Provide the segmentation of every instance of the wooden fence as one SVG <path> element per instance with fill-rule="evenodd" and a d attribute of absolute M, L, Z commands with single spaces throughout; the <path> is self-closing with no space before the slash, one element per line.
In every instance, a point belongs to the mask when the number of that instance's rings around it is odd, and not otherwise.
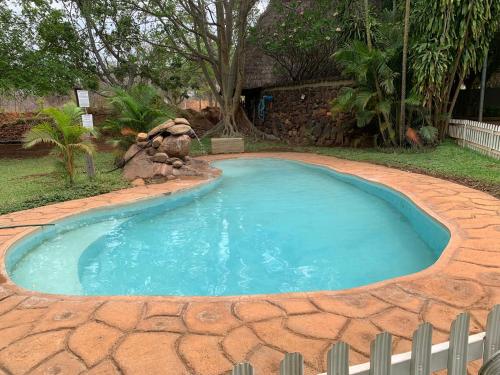
<path fill-rule="evenodd" d="M 349 367 L 349 345 L 340 341 L 334 345 L 327 354 L 327 371 L 325 375 L 429 375 L 434 371 L 447 369 L 447 375 L 467 375 L 467 367 L 468 363 L 482 358 L 483 362 L 479 375 L 500 375 L 500 305 L 496 305 L 487 317 L 486 332 L 469 336 L 470 317 L 468 313 L 462 313 L 452 322 L 451 326 L 449 342 L 432 345 L 432 326 L 428 323 L 422 323 L 413 335 L 412 351 L 392 356 L 392 335 L 384 332 L 378 335 L 371 345 L 371 357 L 369 363 Z M 304 362 L 301 353 L 290 353 L 285 355 L 280 367 L 280 375 L 303 375 Z M 250 363 L 242 363 L 235 366 L 231 375 L 256 375 Z"/>
<path fill-rule="evenodd" d="M 449 126 L 449 135 L 453 138 L 458 139 L 458 143 L 464 147 L 468 147 L 477 151 L 495 158 L 500 159 L 500 125 L 490 124 L 470 120 L 452 119 Z"/>

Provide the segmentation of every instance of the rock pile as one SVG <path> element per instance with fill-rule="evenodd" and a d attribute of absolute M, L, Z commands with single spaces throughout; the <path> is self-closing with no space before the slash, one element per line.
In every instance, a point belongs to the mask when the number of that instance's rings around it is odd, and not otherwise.
<path fill-rule="evenodd" d="M 139 133 L 136 137 L 136 143 L 131 146 L 124 157 L 125 166 L 123 172 L 125 178 L 130 181 L 134 181 L 135 184 L 143 184 L 145 179 L 146 181 L 155 180 L 166 180 L 189 176 L 195 176 L 207 178 L 212 172 L 207 162 L 190 158 L 189 155 L 191 140 L 195 135 L 188 121 L 183 118 L 178 118 L 164 122 L 152 129 L 147 133 Z"/>

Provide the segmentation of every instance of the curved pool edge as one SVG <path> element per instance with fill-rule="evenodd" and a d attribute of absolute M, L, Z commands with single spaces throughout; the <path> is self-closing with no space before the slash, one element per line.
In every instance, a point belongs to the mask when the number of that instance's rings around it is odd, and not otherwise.
<path fill-rule="evenodd" d="M 412 177 L 421 180 L 431 180 L 433 184 L 449 184 L 485 197 L 493 202 L 500 203 L 497 199 L 486 194 L 451 182 L 431 177 L 366 163 L 349 161 L 332 157 L 301 153 L 247 153 L 243 154 L 210 155 L 201 158 L 210 162 L 235 158 L 275 158 L 296 161 L 328 168 L 339 173 L 353 176 L 369 182 L 381 185 L 402 195 L 419 207 L 428 215 L 450 231 L 450 240 L 435 263 L 423 270 L 410 274 L 350 289 L 333 291 L 325 290 L 310 292 L 303 292 L 224 296 L 128 296 L 124 295 L 110 296 L 79 296 L 42 293 L 25 289 L 14 283 L 7 274 L 5 261 L 7 253 L 18 242 L 40 229 L 34 228 L 13 231 L 6 235 L 0 232 L 0 285 L 13 287 L 23 294 L 35 295 L 53 298 L 76 299 L 100 299 L 104 300 L 115 299 L 125 300 L 158 299 L 166 298 L 174 300 L 261 300 L 269 297 L 284 298 L 294 298 L 342 295 L 365 292 L 396 283 L 407 283 L 442 271 L 458 250 L 463 239 L 463 228 L 456 222 L 434 208 L 427 195 L 422 198 L 422 194 L 411 189 L 393 185 L 402 177 Z M 164 195 L 183 191 L 212 182 L 214 178 L 203 180 L 175 180 L 160 184 L 129 188 L 97 196 L 45 206 L 0 216 L 0 225 L 12 223 L 32 223 L 41 220 L 31 219 L 30 214 L 44 218 L 43 222 L 54 222 L 84 213 L 116 206 L 130 205 L 145 200 L 154 200 Z M 439 197 L 439 194 L 430 197 Z M 422 182 L 427 185 L 429 181 Z"/>
<path fill-rule="evenodd" d="M 376 334 L 386 330 L 394 337 L 394 354 L 408 351 L 413 332 L 423 320 L 438 328 L 433 336 L 436 343 L 448 340 L 447 327 L 458 312 L 467 311 L 472 315 L 470 334 L 483 332 L 487 313 L 500 299 L 500 200 L 478 191 L 444 180 L 374 165 L 309 154 L 287 153 L 269 153 L 206 157 L 207 160 L 238 157 L 278 157 L 322 165 L 385 185 L 404 194 L 450 230 L 452 238 L 439 260 L 432 267 L 414 274 L 344 291 L 264 295 L 235 297 L 149 297 L 134 296 L 92 297 L 43 294 L 22 289 L 5 278 L 5 269 L 0 270 L 0 334 L 8 330 L 16 333 L 4 337 L 0 351 L 0 368 L 16 373 L 46 370 L 57 366 L 65 373 L 75 373 L 75 368 L 97 374 L 107 369 L 111 373 L 164 373 L 166 367 L 177 373 L 204 375 L 209 363 L 212 374 L 226 373 L 233 363 L 249 360 L 258 372 L 264 374 L 275 373 L 284 352 L 303 352 L 308 372 L 325 373 L 324 354 L 331 343 L 340 339 L 351 344 L 355 350 L 351 356 L 352 364 L 365 363 L 369 355 L 371 341 Z M 81 200 L 67 202 L 0 216 L 0 225 L 54 220 L 94 208 L 129 202 L 190 187 L 182 181 L 127 189 Z M 17 229 L 0 232 L 0 268 L 4 266 L 3 254 L 14 242 L 34 230 Z M 95 352 L 95 340 L 82 340 L 82 334 L 115 336 L 114 344 Z M 35 344 L 55 350 L 25 352 Z"/>

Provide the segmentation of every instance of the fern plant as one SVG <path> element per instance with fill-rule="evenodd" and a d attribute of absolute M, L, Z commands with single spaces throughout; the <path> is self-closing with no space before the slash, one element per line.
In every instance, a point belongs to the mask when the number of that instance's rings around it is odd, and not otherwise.
<path fill-rule="evenodd" d="M 118 138 L 113 142 L 123 148 L 127 148 L 133 141 L 135 135 L 140 132 L 147 132 L 155 126 L 168 119 L 175 117 L 175 111 L 163 101 L 162 97 L 158 93 L 156 89 L 149 85 L 139 84 L 127 91 L 121 88 L 115 88 L 109 101 L 117 114 L 117 117 L 106 122 L 104 129 L 112 132 Z"/>
<path fill-rule="evenodd" d="M 83 139 L 83 136 L 93 131 L 80 125 L 81 114 L 83 114 L 82 110 L 73 103 L 67 103 L 61 109 L 51 107 L 43 109 L 40 113 L 49 117 L 51 121 L 41 123 L 33 127 L 24 137 L 24 147 L 29 148 L 41 143 L 49 144 L 55 146 L 55 152 L 67 175 L 71 184 L 74 184 L 75 168 L 75 156 L 79 153 L 93 155 L 93 147 L 91 143 Z"/>

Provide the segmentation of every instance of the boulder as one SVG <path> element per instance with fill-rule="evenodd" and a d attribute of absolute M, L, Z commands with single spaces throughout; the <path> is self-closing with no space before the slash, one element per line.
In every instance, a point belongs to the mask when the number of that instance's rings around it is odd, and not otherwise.
<path fill-rule="evenodd" d="M 153 169 L 153 173 L 152 177 L 166 177 L 170 175 L 173 175 L 173 170 L 172 166 L 162 163 L 154 163 Z"/>
<path fill-rule="evenodd" d="M 124 157 L 125 161 L 130 160 L 125 165 L 123 169 L 123 174 L 125 179 L 132 181 L 138 178 L 150 178 L 153 174 L 153 163 L 150 159 L 146 152 L 142 151 L 143 149 L 134 144 L 128 150 Z M 129 159 L 134 155 L 136 156 L 129 160 Z"/>
<path fill-rule="evenodd" d="M 190 124 L 188 120 L 184 118 L 175 118 L 174 122 L 177 124 L 184 124 L 189 126 Z"/>
<path fill-rule="evenodd" d="M 177 160 L 173 162 L 172 166 L 177 169 L 182 167 L 185 164 L 182 161 L 178 160 Z"/>
<path fill-rule="evenodd" d="M 166 163 L 168 158 L 168 155 L 165 153 L 159 152 L 157 153 L 151 157 L 151 161 L 155 162 L 156 163 Z"/>
<path fill-rule="evenodd" d="M 191 138 L 187 135 L 182 135 L 180 136 L 171 136 L 164 138 L 164 139 L 158 150 L 165 153 L 170 156 L 181 158 L 183 158 L 188 155 L 190 150 Z"/>
<path fill-rule="evenodd" d="M 146 141 L 141 141 L 143 142 L 138 142 L 136 143 L 138 147 L 139 146 L 141 148 L 146 148 L 148 146 L 148 142 Z"/>
<path fill-rule="evenodd" d="M 155 148 L 158 148 L 161 144 L 163 140 L 163 137 L 159 135 L 155 137 L 152 142 L 152 146 Z"/>
<path fill-rule="evenodd" d="M 143 142 L 147 141 L 148 137 L 148 134 L 146 133 L 140 132 L 142 133 L 138 133 L 136 137 L 136 141 L 139 142 Z"/>
<path fill-rule="evenodd" d="M 172 126 L 168 129 L 168 131 L 169 133 L 175 136 L 179 135 L 188 134 L 192 132 L 192 128 L 188 125 L 182 124 L 177 124 Z"/>
<path fill-rule="evenodd" d="M 151 148 L 147 148 L 146 151 L 147 155 L 152 156 L 156 154 L 157 152 L 158 151 L 154 148 L 150 147 Z"/>
<path fill-rule="evenodd" d="M 150 138 L 154 137 L 154 136 L 163 132 L 170 128 L 170 127 L 175 125 L 175 123 L 173 120 L 169 120 L 157 126 L 149 131 L 147 135 Z"/>
<path fill-rule="evenodd" d="M 175 161 L 180 160 L 181 160 L 181 159 L 174 157 L 170 157 L 168 158 L 166 163 L 172 165 Z"/>

